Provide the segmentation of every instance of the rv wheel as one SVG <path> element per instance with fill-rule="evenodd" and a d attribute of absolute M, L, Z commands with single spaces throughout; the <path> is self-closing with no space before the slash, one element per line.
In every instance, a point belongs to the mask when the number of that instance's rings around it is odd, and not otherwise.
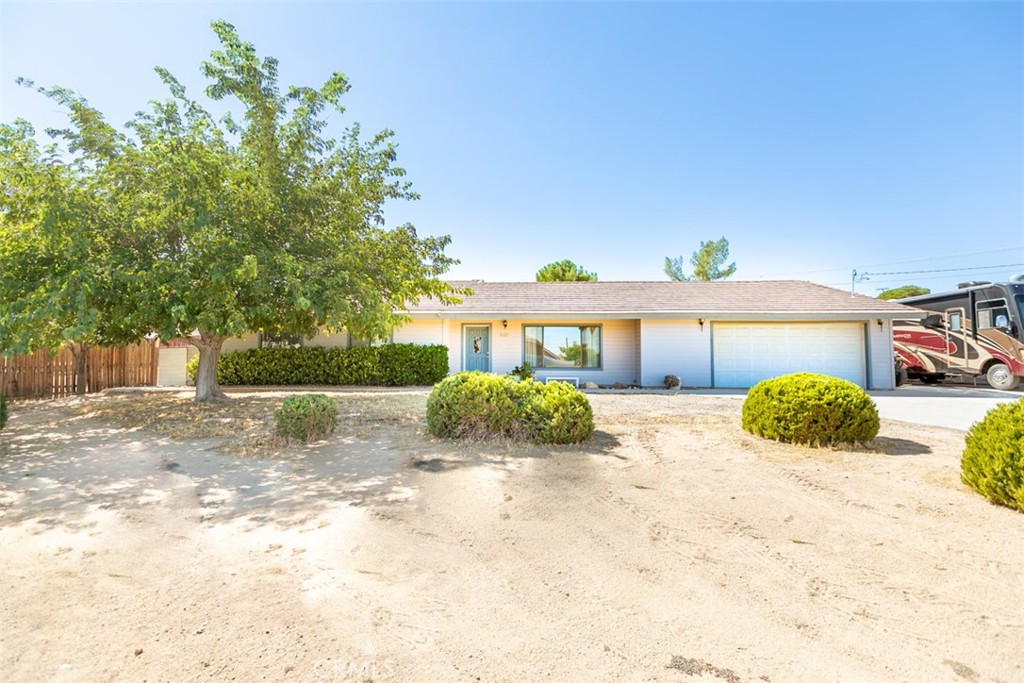
<path fill-rule="evenodd" d="M 997 363 L 990 366 L 986 374 L 986 379 L 991 387 L 998 390 L 1012 390 L 1018 385 L 1020 378 L 1012 374 L 1007 366 L 1002 363 Z"/>
<path fill-rule="evenodd" d="M 908 373 L 906 369 L 902 367 L 897 367 L 895 370 L 895 385 L 898 387 L 903 385 L 907 381 L 908 377 Z"/>

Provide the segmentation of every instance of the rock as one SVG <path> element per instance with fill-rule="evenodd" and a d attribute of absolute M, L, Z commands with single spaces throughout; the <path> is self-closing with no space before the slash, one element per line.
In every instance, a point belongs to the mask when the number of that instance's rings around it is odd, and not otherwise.
<path fill-rule="evenodd" d="M 624 384 L 620 382 L 615 382 L 612 386 L 613 386 L 613 388 L 618 390 L 625 389 L 628 387 Z"/>
<path fill-rule="evenodd" d="M 597 383 L 590 381 L 588 381 L 583 384 L 583 388 L 586 389 L 598 389 L 599 387 Z"/>

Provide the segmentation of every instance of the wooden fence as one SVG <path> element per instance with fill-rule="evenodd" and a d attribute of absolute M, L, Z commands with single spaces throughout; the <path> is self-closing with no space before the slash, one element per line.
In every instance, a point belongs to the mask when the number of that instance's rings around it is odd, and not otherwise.
<path fill-rule="evenodd" d="M 74 356 L 69 349 L 63 349 L 54 356 L 45 351 L 9 358 L 0 355 L 0 393 L 10 398 L 26 397 L 47 398 L 66 396 L 74 394 L 75 370 Z M 86 360 L 86 392 L 96 392 L 110 387 L 131 386 L 153 386 L 157 383 L 158 360 L 158 350 L 155 342 L 151 341 L 128 347 L 90 348 Z"/>

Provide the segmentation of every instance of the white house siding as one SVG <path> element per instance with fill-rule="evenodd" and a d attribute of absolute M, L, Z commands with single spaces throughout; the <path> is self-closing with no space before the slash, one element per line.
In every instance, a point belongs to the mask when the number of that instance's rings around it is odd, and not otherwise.
<path fill-rule="evenodd" d="M 249 333 L 240 338 L 233 337 L 226 340 L 222 347 L 222 352 L 249 350 L 259 348 L 259 337 L 258 333 Z"/>
<path fill-rule="evenodd" d="M 894 389 L 894 356 L 891 320 L 882 320 L 880 326 L 877 321 L 868 322 L 868 331 L 869 386 L 873 389 Z"/>
<path fill-rule="evenodd" d="M 158 371 L 157 386 L 183 386 L 187 384 L 186 365 L 189 354 L 189 347 L 161 347 L 158 351 Z"/>
<path fill-rule="evenodd" d="M 636 383 L 636 320 L 595 320 L 575 319 L 553 320 L 507 320 L 507 328 L 501 319 L 483 319 L 479 320 L 448 320 L 444 322 L 441 341 L 432 343 L 442 343 L 448 346 L 450 371 L 454 373 L 463 370 L 464 326 L 490 326 L 491 372 L 504 375 L 523 363 L 523 325 L 599 325 L 602 329 L 602 368 L 593 370 L 580 368 L 548 370 L 542 368 L 537 370 L 537 376 L 541 379 L 551 376 L 565 376 L 578 377 L 581 383 L 588 381 L 604 384 L 619 382 L 630 384 Z M 395 342 L 404 337 L 399 328 L 395 330 Z"/>
<path fill-rule="evenodd" d="M 677 320 L 641 319 L 640 324 L 641 385 L 646 386 L 663 386 L 665 376 L 669 374 L 677 375 L 686 387 L 711 387 L 711 342 L 710 325 L 706 321 L 702 330 L 697 320 Z"/>
<path fill-rule="evenodd" d="M 322 331 L 312 337 L 304 340 L 304 346 L 333 347 L 349 347 L 349 338 L 345 331 L 330 334 Z M 230 338 L 223 343 L 222 352 L 247 350 L 260 348 L 260 337 L 258 333 L 249 333 L 240 338 Z"/>
<path fill-rule="evenodd" d="M 392 343 L 407 344 L 432 345 L 444 343 L 444 321 L 437 319 L 433 320 L 413 321 L 393 330 L 392 337 Z"/>

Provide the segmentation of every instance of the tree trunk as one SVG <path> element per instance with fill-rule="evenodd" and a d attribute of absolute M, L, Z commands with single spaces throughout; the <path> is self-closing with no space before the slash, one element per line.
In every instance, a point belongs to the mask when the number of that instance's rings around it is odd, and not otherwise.
<path fill-rule="evenodd" d="M 89 349 L 89 345 L 83 343 L 79 344 L 73 343 L 69 347 L 72 353 L 75 363 L 75 372 L 74 393 L 77 395 L 85 395 L 87 386 L 86 362 Z"/>
<path fill-rule="evenodd" d="M 226 396 L 219 386 L 217 378 L 217 364 L 223 343 L 227 337 L 210 335 L 200 330 L 200 337 L 190 340 L 199 349 L 199 363 L 196 376 L 196 390 L 195 401 L 199 402 L 228 400 Z"/>

